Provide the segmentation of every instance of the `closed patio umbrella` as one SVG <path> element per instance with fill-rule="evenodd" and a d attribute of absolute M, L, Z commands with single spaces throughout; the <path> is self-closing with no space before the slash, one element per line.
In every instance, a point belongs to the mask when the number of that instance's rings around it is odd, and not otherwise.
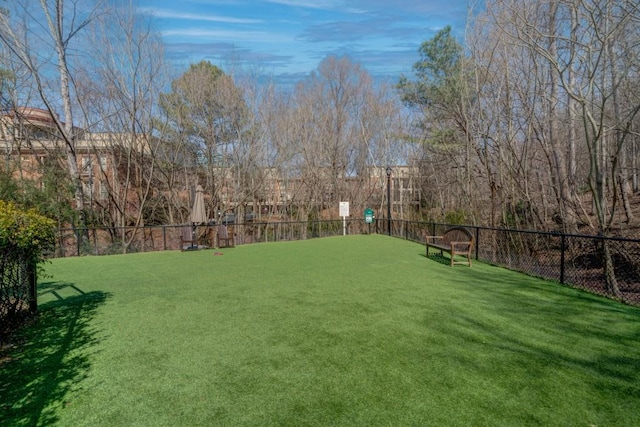
<path fill-rule="evenodd" d="M 204 202 L 203 189 L 201 185 L 197 185 L 192 209 L 190 218 L 191 222 L 194 226 L 197 225 L 202 224 L 207 222 L 207 217 Z"/>
<path fill-rule="evenodd" d="M 207 217 L 204 202 L 203 189 L 201 185 L 197 185 L 192 209 L 190 219 L 192 226 L 193 241 L 196 241 L 196 225 L 202 224 L 207 222 Z"/>

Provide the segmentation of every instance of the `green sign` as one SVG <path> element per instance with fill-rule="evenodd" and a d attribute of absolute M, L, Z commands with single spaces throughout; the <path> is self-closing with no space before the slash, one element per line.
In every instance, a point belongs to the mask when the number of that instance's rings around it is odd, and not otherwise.
<path fill-rule="evenodd" d="M 366 223 L 369 224 L 373 223 L 375 218 L 374 213 L 374 212 L 371 208 L 367 208 L 364 212 L 364 218 Z"/>

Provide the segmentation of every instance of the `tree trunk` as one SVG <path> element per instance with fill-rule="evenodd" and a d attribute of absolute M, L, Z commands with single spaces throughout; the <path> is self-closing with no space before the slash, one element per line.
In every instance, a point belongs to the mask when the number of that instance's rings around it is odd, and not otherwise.
<path fill-rule="evenodd" d="M 57 68 L 59 73 L 60 81 L 60 94 L 63 107 L 65 121 L 61 129 L 66 148 L 67 164 L 68 169 L 71 180 L 74 186 L 74 199 L 75 209 L 79 216 L 79 225 L 82 229 L 86 229 L 86 214 L 84 210 L 84 198 L 83 185 L 78 167 L 78 161 L 76 153 L 76 137 L 74 130 L 69 77 L 69 69 L 66 54 L 67 47 L 64 38 L 64 13 L 63 0 L 56 0 L 55 7 L 55 23 L 51 16 L 45 0 L 41 0 L 42 9 L 46 16 L 49 29 L 54 42 L 58 60 Z M 52 117 L 56 116 L 50 104 L 46 102 Z"/>
<path fill-rule="evenodd" d="M 615 267 L 613 259 L 611 252 L 610 244 L 611 244 L 609 240 L 603 240 L 603 265 L 605 280 L 607 287 L 608 292 L 617 299 L 622 300 L 624 299 L 623 295 L 619 287 L 617 280 L 615 271 Z"/>

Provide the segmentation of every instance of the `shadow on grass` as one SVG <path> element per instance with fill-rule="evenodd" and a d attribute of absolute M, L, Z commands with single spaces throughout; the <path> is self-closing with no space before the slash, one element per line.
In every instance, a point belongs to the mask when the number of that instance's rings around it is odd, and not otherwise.
<path fill-rule="evenodd" d="M 448 303 L 441 308 L 448 313 L 450 322 L 437 322 L 432 314 L 425 316 L 425 322 L 443 334 L 465 344 L 461 347 L 453 347 L 449 356 L 471 371 L 482 373 L 488 378 L 500 377 L 502 366 L 509 363 L 520 367 L 520 372 L 533 373 L 532 378 L 544 387 L 543 379 L 552 376 L 551 372 L 563 373 L 574 381 L 589 385 L 603 395 L 610 405 L 611 417 L 631 395 L 636 403 L 640 395 L 640 357 L 636 350 L 640 339 L 639 310 L 591 294 L 523 275 L 502 276 L 497 268 L 488 270 L 467 270 L 457 281 L 464 289 L 464 298 L 467 303 L 464 308 L 454 308 Z M 478 356 L 487 356 L 483 362 L 477 362 Z"/>
<path fill-rule="evenodd" d="M 53 282 L 41 284 L 39 288 L 39 296 L 50 294 L 57 299 L 40 305 L 38 320 L 20 332 L 13 347 L 0 357 L 0 425 L 48 425 L 56 422 L 55 409 L 65 405 L 65 395 L 81 380 L 85 377 L 90 365 L 89 359 L 92 345 L 98 341 L 97 332 L 91 325 L 91 320 L 99 306 L 107 300 L 108 294 L 101 292 L 84 292 L 72 283 Z"/>
<path fill-rule="evenodd" d="M 447 266 L 451 266 L 451 259 L 443 254 L 438 253 L 434 253 L 433 252 L 428 255 L 428 256 L 422 252 L 422 256 L 426 258 Z"/>

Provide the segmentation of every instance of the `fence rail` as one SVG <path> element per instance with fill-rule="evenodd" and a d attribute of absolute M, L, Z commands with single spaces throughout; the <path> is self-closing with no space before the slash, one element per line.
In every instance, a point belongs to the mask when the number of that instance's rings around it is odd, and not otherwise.
<path fill-rule="evenodd" d="M 640 240 L 586 235 L 578 235 L 472 226 L 467 226 L 475 235 L 475 259 L 547 279 L 636 305 L 640 305 Z M 180 249 L 182 231 L 185 225 L 165 225 L 161 226 L 113 228 L 65 229 L 58 230 L 58 244 L 53 257 L 143 252 Z M 343 234 L 343 220 L 314 220 L 313 221 L 251 222 L 232 225 L 237 245 L 244 244 L 329 237 Z M 386 234 L 422 243 L 427 232 L 432 235 L 442 234 L 451 224 L 396 220 L 388 221 L 383 218 L 367 225 L 362 219 L 346 221 L 346 234 Z M 195 230 L 203 245 L 210 244 L 214 227 L 198 226 Z"/>

